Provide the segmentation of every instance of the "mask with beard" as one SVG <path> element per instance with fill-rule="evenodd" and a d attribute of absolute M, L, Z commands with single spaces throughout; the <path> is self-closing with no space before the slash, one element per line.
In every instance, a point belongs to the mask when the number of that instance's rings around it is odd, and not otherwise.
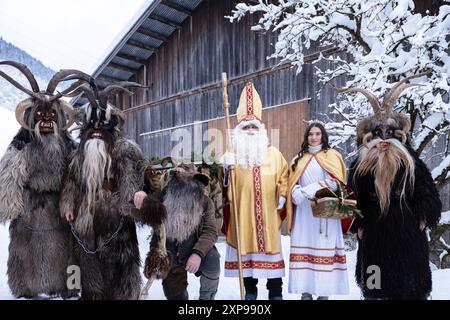
<path fill-rule="evenodd" d="M 232 141 L 236 157 L 236 161 L 244 170 L 248 167 L 251 169 L 256 166 L 261 166 L 264 162 L 268 146 L 268 140 L 267 131 L 263 123 L 256 120 L 250 121 L 241 121 L 232 133 Z M 242 129 L 249 125 L 255 125 L 259 130 L 244 130 Z"/>
<path fill-rule="evenodd" d="M 200 223 L 203 215 L 203 210 L 205 198 L 204 191 L 205 186 L 207 186 L 209 181 L 208 177 L 196 171 L 193 165 L 179 165 L 179 166 L 167 172 L 162 178 L 162 182 L 164 197 L 163 203 L 166 208 L 168 213 L 166 226 L 167 238 L 171 240 L 176 240 L 179 242 L 186 240 L 194 231 Z"/>
<path fill-rule="evenodd" d="M 65 142 L 58 134 L 48 134 L 46 135 L 36 135 L 36 137 L 25 151 L 29 159 L 27 166 L 31 175 L 28 181 L 29 186 L 35 190 L 46 191 L 58 190 L 63 172 L 65 167 L 65 161 L 67 154 L 69 151 Z"/>
<path fill-rule="evenodd" d="M 366 147 L 361 148 L 359 160 L 356 168 L 355 177 L 370 174 L 375 178 L 375 188 L 379 201 L 381 210 L 384 214 L 389 207 L 390 201 L 391 190 L 394 184 L 395 179 L 398 179 L 397 174 L 403 166 L 404 172 L 400 179 L 401 192 L 400 199 L 404 199 L 406 192 L 406 188 L 408 185 L 412 188 L 414 184 L 414 168 L 415 170 L 414 160 L 403 144 L 398 140 L 394 138 L 384 140 L 379 137 L 370 141 Z"/>
<path fill-rule="evenodd" d="M 107 150 L 106 142 L 101 139 L 92 138 L 94 139 L 89 139 L 84 143 L 83 152 L 82 177 L 82 182 L 86 192 L 86 208 L 89 212 L 93 212 L 93 206 L 95 203 L 97 191 L 101 189 L 104 181 L 106 178 L 108 180 L 112 178 L 111 169 L 111 157 Z"/>
<path fill-rule="evenodd" d="M 407 81 L 427 75 L 429 71 L 409 76 L 394 84 L 381 101 L 375 94 L 364 88 L 333 88 L 339 92 L 344 93 L 358 92 L 364 95 L 368 100 L 373 108 L 374 114 L 359 121 L 356 128 L 357 134 L 357 144 L 361 149 L 354 177 L 370 174 L 374 177 L 375 188 L 382 213 L 387 214 L 391 200 L 392 188 L 397 181 L 401 189 L 400 196 L 400 203 L 404 200 L 407 186 L 413 187 L 415 178 L 415 162 L 407 147 L 409 143 L 409 134 L 411 127 L 410 119 L 405 115 L 393 111 L 395 103 L 405 89 L 419 85 Z M 403 174 L 399 174 L 403 169 Z"/>

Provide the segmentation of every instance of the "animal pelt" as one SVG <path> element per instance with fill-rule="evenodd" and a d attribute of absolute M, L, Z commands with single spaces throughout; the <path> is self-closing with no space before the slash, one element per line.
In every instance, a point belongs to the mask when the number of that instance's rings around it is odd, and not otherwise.
<path fill-rule="evenodd" d="M 165 242 L 165 226 L 162 224 L 153 228 L 153 233 L 150 245 L 150 249 L 148 253 L 145 261 L 144 270 L 144 274 L 147 279 L 155 278 L 156 279 L 165 279 L 170 271 L 171 263 L 170 255 L 168 253 L 166 249 Z"/>
<path fill-rule="evenodd" d="M 435 227 L 439 221 L 441 210 L 441 203 L 438 192 L 428 169 L 411 148 L 405 147 L 414 161 L 414 183 L 404 185 L 405 165 L 401 164 L 394 178 L 390 192 L 387 210 L 383 212 L 380 205 L 380 200 L 377 194 L 375 179 L 372 172 L 368 171 L 355 176 L 358 159 L 353 162 L 350 169 L 349 184 L 356 193 L 358 205 L 362 212 L 363 218 L 357 218 L 351 229 L 356 232 L 359 228 L 363 228 L 363 236 L 359 243 L 355 276 L 365 298 L 376 299 L 425 299 L 431 291 L 432 287 L 431 273 L 429 265 L 429 251 L 426 231 L 420 231 L 419 226 L 423 220 L 429 228 Z M 367 284 L 369 278 L 373 273 L 368 270 L 368 266 L 379 266 L 381 273 L 381 288 L 370 289 Z M 405 185 L 406 191 L 402 190 Z"/>
<path fill-rule="evenodd" d="M 59 216 L 58 204 L 61 181 L 68 154 L 75 147 L 75 143 L 66 132 L 32 137 L 27 130 L 21 128 L 14 138 L 0 162 L 0 182 L 3 186 L 0 190 L 0 222 L 11 221 L 9 229 L 10 235 L 8 266 L 8 283 L 13 295 L 17 297 L 34 297 L 40 294 L 68 296 L 74 293 L 68 291 L 66 283 L 67 279 L 67 267 L 73 264 L 70 247 L 70 231 L 67 224 Z"/>
<path fill-rule="evenodd" d="M 205 198 L 204 191 L 205 187 L 208 183 L 208 177 L 202 174 L 196 172 L 194 168 L 183 166 L 179 166 L 167 172 L 163 186 L 163 203 L 167 210 L 167 218 L 166 229 L 167 239 L 173 241 L 180 243 L 187 239 L 193 233 L 200 223 L 202 218 Z"/>
<path fill-rule="evenodd" d="M 161 193 L 154 193 L 152 194 L 148 194 L 146 198 L 144 198 L 141 209 L 140 208 L 141 213 L 140 222 L 144 223 L 143 224 L 155 227 L 162 225 L 167 218 L 167 210 L 162 201 L 162 197 Z"/>
<path fill-rule="evenodd" d="M 73 211 L 75 217 L 73 223 L 74 229 L 84 245 L 89 250 L 98 252 L 88 253 L 79 243 L 75 245 L 76 256 L 80 265 L 82 280 L 82 299 L 138 299 L 140 291 L 141 279 L 139 270 L 140 260 L 135 222 L 130 216 L 126 215 L 124 208 L 129 207 L 129 202 L 133 197 L 135 192 L 142 189 L 143 179 L 143 174 L 139 167 L 139 163 L 142 159 L 142 154 L 138 146 L 133 142 L 121 137 L 116 138 L 109 154 L 110 163 L 104 165 L 110 169 L 103 168 L 110 173 L 104 174 L 104 182 L 98 185 L 93 203 L 89 204 L 86 193 L 87 188 L 83 175 L 86 169 L 83 165 L 86 156 L 81 148 L 72 153 L 70 163 L 64 179 L 60 202 L 60 209 L 62 216 L 68 211 Z M 117 235 L 108 243 L 104 243 L 113 236 L 117 231 Z"/>
<path fill-rule="evenodd" d="M 168 171 L 161 177 L 161 192 L 148 195 L 145 199 L 141 211 L 150 218 L 145 218 L 153 224 L 153 233 L 150 245 L 150 249 L 145 262 L 144 273 L 147 278 L 153 278 L 164 279 L 169 272 L 172 264 L 170 256 L 166 249 L 166 242 L 171 243 L 175 242 L 180 244 L 191 236 L 199 226 L 203 216 L 206 197 L 204 194 L 204 190 L 207 185 L 209 180 L 207 176 L 196 171 L 193 165 L 188 165 L 182 164 Z M 166 216 L 163 220 L 158 219 L 162 216 Z M 160 222 L 164 222 L 164 224 L 158 225 Z"/>

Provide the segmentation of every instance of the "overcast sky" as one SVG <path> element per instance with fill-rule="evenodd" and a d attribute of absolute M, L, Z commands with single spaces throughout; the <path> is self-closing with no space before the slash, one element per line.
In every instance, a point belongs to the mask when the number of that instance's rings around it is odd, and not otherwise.
<path fill-rule="evenodd" d="M 40 60 L 47 66 L 55 70 L 66 68 L 75 68 L 89 73 L 94 71 L 98 65 L 120 39 L 127 27 L 131 27 L 131 21 L 137 19 L 142 12 L 142 8 L 146 6 L 154 0 L 15 0 L 0 0 L 0 37 L 26 51 L 31 55 Z"/>

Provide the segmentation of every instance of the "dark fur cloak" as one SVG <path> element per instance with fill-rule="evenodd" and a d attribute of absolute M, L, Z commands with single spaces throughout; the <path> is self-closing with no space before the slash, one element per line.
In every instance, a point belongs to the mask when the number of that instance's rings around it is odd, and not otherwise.
<path fill-rule="evenodd" d="M 426 232 L 419 229 L 420 222 L 425 220 L 428 227 L 435 227 L 440 219 L 441 209 L 441 203 L 438 192 L 429 171 L 423 161 L 419 159 L 412 149 L 407 148 L 415 163 L 415 183 L 413 189 L 408 187 L 405 200 L 400 203 L 400 178 L 405 170 L 402 166 L 397 173 L 390 197 L 390 204 L 386 216 L 382 215 L 375 189 L 374 177 L 370 174 L 358 177 L 354 179 L 357 160 L 350 166 L 349 185 L 356 191 L 358 204 L 364 218 L 357 218 L 352 227 L 352 231 L 356 232 L 360 227 L 364 229 L 362 240 L 359 241 L 355 274 L 357 282 L 362 291 L 364 298 L 375 299 L 425 299 L 431 291 L 432 287 L 431 271 L 429 265 L 429 249 Z M 367 272 L 367 268 L 372 265 L 379 266 L 381 273 L 381 289 L 368 289 L 367 282 L 373 272 Z"/>
<path fill-rule="evenodd" d="M 143 173 L 138 167 L 138 163 L 143 157 L 139 147 L 132 141 L 119 137 L 115 141 L 111 154 L 112 160 L 112 172 L 113 176 L 110 188 L 103 188 L 97 191 L 97 199 L 93 215 L 82 210 L 84 189 L 81 180 L 81 174 L 83 159 L 79 149 L 73 152 L 68 170 L 63 182 L 63 186 L 60 203 L 60 208 L 62 216 L 69 210 L 73 210 L 74 216 L 74 230 L 88 250 L 94 251 L 100 249 L 95 254 L 87 253 L 79 243 L 75 243 L 75 255 L 80 266 L 81 274 L 82 299 L 90 300 L 95 299 L 121 300 L 126 299 L 138 299 L 141 285 L 140 266 L 140 258 L 135 223 L 132 217 L 127 215 L 123 209 L 130 205 L 129 201 L 133 199 L 134 193 L 142 189 L 143 181 Z M 118 234 L 108 244 L 104 244 L 118 230 Z M 118 227 L 122 222 L 122 227 Z"/>
<path fill-rule="evenodd" d="M 73 263 L 70 253 L 70 232 L 68 224 L 60 218 L 58 204 L 61 181 L 69 152 L 75 148 L 75 143 L 65 131 L 57 141 L 52 134 L 43 138 L 43 142 L 31 137 L 27 130 L 21 128 L 14 138 L 0 162 L 0 222 L 10 221 L 10 238 L 7 274 L 9 286 L 14 297 L 33 297 L 42 294 L 67 296 L 73 294 L 67 290 L 67 267 Z M 52 141 L 52 148 L 45 141 Z"/>

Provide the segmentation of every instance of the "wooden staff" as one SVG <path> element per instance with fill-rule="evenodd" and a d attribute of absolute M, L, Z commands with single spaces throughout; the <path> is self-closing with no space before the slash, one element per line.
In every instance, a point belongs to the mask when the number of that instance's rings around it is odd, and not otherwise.
<path fill-rule="evenodd" d="M 139 298 L 139 300 L 145 300 L 149 293 L 149 290 L 153 282 L 156 278 L 156 276 L 152 276 L 146 283 L 141 292 Z"/>
<path fill-rule="evenodd" d="M 239 228 L 238 212 L 237 208 L 236 197 L 235 179 L 234 172 L 235 168 L 232 164 L 229 168 L 229 174 L 230 184 L 232 192 L 232 197 L 231 202 L 233 207 L 234 225 L 234 230 L 235 230 L 237 249 L 236 247 L 238 261 L 239 277 L 240 288 L 241 300 L 244 300 L 244 293 L 243 272 L 241 258 Z M 227 150 L 228 152 L 232 146 L 231 136 L 229 134 L 231 128 L 229 112 L 229 105 L 227 87 L 227 75 L 224 71 L 222 74 L 222 87 L 223 91 L 224 107 L 226 126 Z"/>

